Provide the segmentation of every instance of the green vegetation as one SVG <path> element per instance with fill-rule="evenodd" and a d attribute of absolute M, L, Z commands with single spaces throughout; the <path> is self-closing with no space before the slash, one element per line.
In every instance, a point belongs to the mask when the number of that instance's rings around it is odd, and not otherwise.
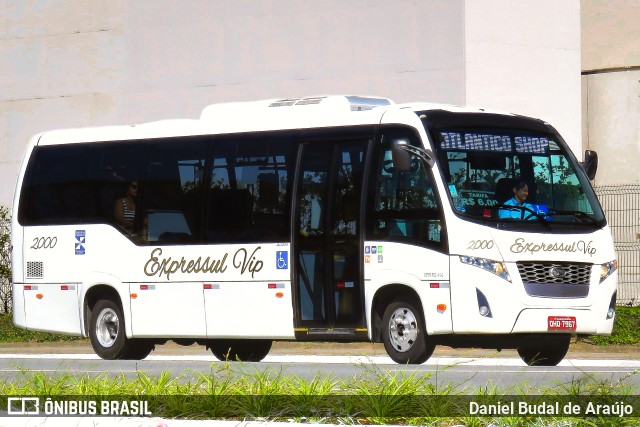
<path fill-rule="evenodd" d="M 11 313 L 11 302 L 12 298 L 11 291 L 11 259 L 10 224 L 10 216 L 9 211 L 5 206 L 0 206 L 0 313 Z"/>
<path fill-rule="evenodd" d="M 250 373 L 234 371 L 235 363 L 213 364 L 210 372 L 190 379 L 166 372 L 154 377 L 139 371 L 135 378 L 127 378 L 124 374 L 76 375 L 51 376 L 45 373 L 23 372 L 20 379 L 0 382 L 0 394 L 4 396 L 30 396 L 53 397 L 53 401 L 96 401 L 99 408 L 101 401 L 130 402 L 143 399 L 154 417 L 188 419 L 221 419 L 329 423 L 341 425 L 392 424 L 435 426 L 605 426 L 638 425 L 637 409 L 631 405 L 637 397 L 635 388 L 627 384 L 628 377 L 614 382 L 598 381 L 587 375 L 570 383 L 543 390 L 533 390 L 527 385 L 500 391 L 497 386 L 487 385 L 478 390 L 471 390 L 460 385 L 443 385 L 438 379 L 422 372 L 390 372 L 373 365 L 362 366 L 360 374 L 344 380 L 319 376 L 309 379 L 284 375 L 275 369 Z M 515 413 L 504 413 L 500 416 L 489 416 L 472 410 L 471 402 L 482 404 L 514 403 Z M 624 405 L 629 411 L 621 418 L 614 413 L 595 415 L 587 412 L 589 403 L 620 409 Z M 557 401 L 560 409 L 569 404 L 581 407 L 568 415 L 551 413 L 540 414 L 539 405 L 555 405 Z M 529 414 L 520 415 L 520 402 L 528 404 Z"/>
<path fill-rule="evenodd" d="M 79 340 L 84 339 L 80 337 L 42 332 L 29 331 L 15 326 L 12 319 L 12 314 L 0 314 L 0 343 L 25 342 L 54 342 Z"/>
<path fill-rule="evenodd" d="M 625 344 L 627 345 L 640 343 L 640 306 L 618 306 L 616 309 L 616 316 L 612 333 L 610 336 L 598 336 L 590 337 L 589 341 L 595 344 L 604 346 L 611 344 Z"/>

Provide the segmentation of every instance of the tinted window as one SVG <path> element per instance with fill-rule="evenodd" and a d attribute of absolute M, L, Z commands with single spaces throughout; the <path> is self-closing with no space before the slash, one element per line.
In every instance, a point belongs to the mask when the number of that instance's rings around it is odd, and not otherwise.
<path fill-rule="evenodd" d="M 124 201 L 128 194 L 130 185 L 137 184 L 142 176 L 146 161 L 147 143 L 143 141 L 129 141 L 127 142 L 115 142 L 95 145 L 88 175 L 88 182 L 95 206 L 95 221 L 123 226 L 117 222 L 117 211 L 126 208 L 135 211 L 137 200 L 137 193 L 133 197 L 133 203 L 128 206 Z M 121 228 L 128 234 L 134 233 L 133 227 Z"/>
<path fill-rule="evenodd" d="M 289 209 L 290 203 L 288 195 L 289 179 L 289 169 L 293 161 L 292 141 L 282 138 L 269 138 L 250 136 L 239 136 L 231 138 L 221 139 L 215 144 L 211 161 L 211 174 L 209 187 L 205 237 L 208 242 L 282 241 L 289 239 Z"/>
<path fill-rule="evenodd" d="M 20 217 L 24 224 L 59 224 L 106 223 L 113 225 L 137 243 L 186 243 L 215 242 L 288 241 L 290 233 L 290 170 L 295 160 L 294 139 L 282 137 L 236 136 L 232 137 L 198 137 L 143 141 L 132 141 L 36 147 L 28 168 L 23 189 Z"/>
<path fill-rule="evenodd" d="M 149 150 L 149 157 L 145 177 L 140 184 L 141 206 L 142 215 L 135 225 L 146 231 L 146 241 L 151 242 L 174 243 L 197 242 L 201 240 L 201 215 L 203 191 L 203 183 L 207 146 L 204 138 L 178 139 L 152 143 Z"/>
<path fill-rule="evenodd" d="M 87 145 L 66 145 L 62 146 L 48 146 L 35 148 L 28 167 L 22 197 L 20 212 L 20 218 L 26 224 L 64 224 L 84 222 L 85 218 L 93 216 L 96 207 L 91 195 L 86 181 L 88 168 L 88 160 L 91 155 L 91 147 Z"/>
<path fill-rule="evenodd" d="M 377 174 L 373 207 L 373 213 L 368 221 L 371 234 L 370 238 L 376 240 L 383 240 L 402 241 L 418 245 L 439 248 L 444 248 L 446 241 L 443 218 L 429 166 L 417 156 L 411 154 L 410 171 L 401 171 L 393 168 L 391 145 L 394 140 L 400 138 L 408 141 L 413 145 L 418 145 L 418 138 L 409 132 L 399 131 L 386 131 L 382 138 L 382 145 L 379 154 Z"/>

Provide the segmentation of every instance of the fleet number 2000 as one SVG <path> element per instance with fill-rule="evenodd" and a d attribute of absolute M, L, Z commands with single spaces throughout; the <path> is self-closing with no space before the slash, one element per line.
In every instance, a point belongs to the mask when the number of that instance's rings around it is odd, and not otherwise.
<path fill-rule="evenodd" d="M 488 249 L 492 249 L 495 243 L 491 240 L 471 240 L 468 245 L 467 249 L 471 250 Z"/>
<path fill-rule="evenodd" d="M 57 243 L 57 237 L 36 237 L 35 239 L 34 237 L 32 244 L 30 248 L 35 250 L 40 249 L 51 249 L 55 247 Z"/>

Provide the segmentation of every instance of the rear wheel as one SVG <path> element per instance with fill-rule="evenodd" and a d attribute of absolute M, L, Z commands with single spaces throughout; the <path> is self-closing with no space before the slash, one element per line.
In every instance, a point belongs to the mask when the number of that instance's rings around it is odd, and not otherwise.
<path fill-rule="evenodd" d="M 212 340 L 208 342 L 207 346 L 218 360 L 223 361 L 239 361 L 258 362 L 264 359 L 269 352 L 272 345 L 272 340 L 243 340 L 221 339 L 219 340 Z"/>
<path fill-rule="evenodd" d="M 529 366 L 555 366 L 563 360 L 568 351 L 570 343 L 570 335 L 551 338 L 532 344 L 519 347 L 517 351 L 522 360 Z"/>
<path fill-rule="evenodd" d="M 89 335 L 92 346 L 96 354 L 103 359 L 109 360 L 122 359 L 127 349 L 127 340 L 124 327 L 124 318 L 120 306 L 116 303 L 110 300 L 104 299 L 97 302 L 92 309 L 89 324 Z"/>
<path fill-rule="evenodd" d="M 89 321 L 89 335 L 92 346 L 96 354 L 103 359 L 108 360 L 127 359 L 138 360 L 145 359 L 155 347 L 155 342 L 144 339 L 128 339 L 126 336 L 123 312 L 119 304 L 109 299 L 104 299 L 96 302 L 91 311 L 91 315 Z"/>
<path fill-rule="evenodd" d="M 432 354 L 436 346 L 429 341 L 426 332 L 425 324 L 422 313 L 417 307 L 405 300 L 400 300 L 389 304 L 385 310 L 382 321 L 383 331 L 383 342 L 386 350 L 391 359 L 397 363 L 402 364 L 420 364 L 425 362 Z"/>

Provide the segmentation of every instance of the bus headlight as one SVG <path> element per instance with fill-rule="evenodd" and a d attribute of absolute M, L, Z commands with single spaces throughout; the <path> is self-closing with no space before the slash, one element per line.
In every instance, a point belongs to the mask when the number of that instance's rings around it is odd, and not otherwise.
<path fill-rule="evenodd" d="M 482 258 L 467 256 L 460 256 L 460 260 L 462 263 L 470 265 L 481 268 L 492 273 L 505 280 L 511 283 L 511 279 L 509 274 L 505 263 Z"/>
<path fill-rule="evenodd" d="M 607 278 L 614 272 L 616 271 L 618 267 L 618 263 L 616 259 L 612 261 L 608 262 L 601 265 L 600 282 L 601 283 Z"/>

